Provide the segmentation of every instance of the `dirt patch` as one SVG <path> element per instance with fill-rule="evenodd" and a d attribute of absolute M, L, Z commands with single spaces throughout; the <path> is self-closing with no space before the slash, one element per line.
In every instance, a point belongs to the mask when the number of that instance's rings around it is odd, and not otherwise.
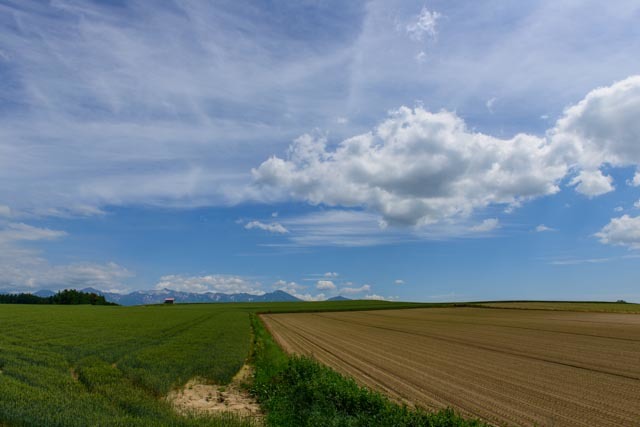
<path fill-rule="evenodd" d="M 256 401 L 242 386 L 251 377 L 252 371 L 250 365 L 244 365 L 229 384 L 225 386 L 209 384 L 198 378 L 191 379 L 182 389 L 172 391 L 168 394 L 167 399 L 179 413 L 187 413 L 198 412 L 212 414 L 223 412 L 231 412 L 244 417 L 250 417 L 258 420 L 262 418 L 260 407 Z"/>

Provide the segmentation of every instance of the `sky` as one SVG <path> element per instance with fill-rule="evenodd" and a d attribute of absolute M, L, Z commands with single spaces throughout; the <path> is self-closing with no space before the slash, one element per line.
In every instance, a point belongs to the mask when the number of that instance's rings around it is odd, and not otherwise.
<path fill-rule="evenodd" d="M 263 293 L 281 289 L 308 301 L 337 296 L 412 301 L 461 301 L 511 299 L 640 301 L 640 4 L 636 1 L 348 1 L 170 1 L 152 4 L 146 1 L 0 0 L 0 292 L 92 287 L 113 292 L 170 288 L 190 292 Z"/>

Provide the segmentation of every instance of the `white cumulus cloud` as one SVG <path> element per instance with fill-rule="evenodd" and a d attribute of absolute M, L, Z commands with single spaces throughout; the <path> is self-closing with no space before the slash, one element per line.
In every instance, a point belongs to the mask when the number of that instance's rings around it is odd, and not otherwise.
<path fill-rule="evenodd" d="M 321 293 L 314 295 L 313 295 L 306 293 L 308 294 L 302 294 L 294 295 L 301 299 L 305 301 L 322 301 L 326 300 L 327 296 L 323 293 Z"/>
<path fill-rule="evenodd" d="M 640 165 L 640 119 L 640 76 L 633 76 L 609 86 L 596 89 L 587 94 L 583 100 L 565 110 L 564 114 L 550 134 L 558 149 L 557 155 L 566 155 L 567 159 L 583 168 L 592 172 L 604 164 L 615 166 Z"/>
<path fill-rule="evenodd" d="M 626 246 L 635 249 L 640 249 L 640 216 L 636 217 L 631 217 L 627 215 L 616 218 L 614 218 L 598 232 L 594 235 L 599 238 L 602 243 L 614 245 Z"/>
<path fill-rule="evenodd" d="M 501 139 L 469 131 L 463 121 L 454 113 L 443 111 L 434 114 L 419 107 L 414 109 L 403 107 L 394 112 L 373 131 L 343 141 L 333 150 L 327 148 L 327 142 L 324 138 L 305 135 L 297 139 L 290 147 L 287 158 L 272 157 L 253 170 L 256 184 L 277 196 L 333 206 L 362 206 L 378 211 L 387 223 L 416 225 L 433 223 L 454 217 L 467 217 L 476 210 L 492 204 L 517 204 L 534 197 L 556 193 L 559 189 L 557 183 L 567 173 L 567 165 L 549 155 L 550 147 L 543 138 L 520 134 L 510 139 Z"/>
<path fill-rule="evenodd" d="M 536 232 L 542 232 L 555 231 L 555 229 L 547 226 L 543 224 L 539 224 L 535 229 Z"/>
<path fill-rule="evenodd" d="M 251 221 L 246 224 L 244 228 L 248 230 L 253 229 L 258 229 L 272 233 L 281 234 L 285 234 L 289 232 L 284 226 L 279 223 L 275 222 L 271 223 L 265 223 L 258 221 Z"/>
<path fill-rule="evenodd" d="M 405 281 L 400 279 L 396 279 L 394 282 L 395 285 L 401 285 L 405 284 Z"/>
<path fill-rule="evenodd" d="M 304 292 L 308 287 L 304 285 L 301 285 L 293 281 L 289 282 L 283 280 L 279 280 L 274 283 L 274 288 L 286 292 L 295 297 L 305 301 L 322 301 L 326 299 L 325 294 L 321 293 L 314 295 L 308 292 Z"/>
<path fill-rule="evenodd" d="M 336 289 L 336 286 L 332 281 L 328 280 L 318 280 L 316 284 L 316 288 L 319 290 L 327 290 L 332 291 Z"/>
<path fill-rule="evenodd" d="M 242 277 L 237 276 L 221 275 L 188 276 L 184 275 L 167 275 L 160 278 L 159 282 L 155 286 L 156 289 L 164 289 L 166 288 L 178 291 L 201 293 L 210 292 L 218 292 L 231 294 L 234 293 L 246 293 L 260 295 L 265 293 L 260 288 L 260 284 Z"/>
<path fill-rule="evenodd" d="M 447 111 L 430 112 L 421 107 L 411 108 L 401 107 L 371 131 L 344 140 L 330 147 L 324 136 L 303 135 L 293 142 L 284 158 L 273 156 L 252 171 L 255 185 L 271 198 L 302 200 L 314 205 L 337 207 L 362 208 L 381 214 L 383 225 L 403 224 L 417 226 L 459 223 L 472 217 L 474 213 L 492 205 L 505 205 L 508 212 L 531 199 L 558 193 L 561 181 L 570 176 L 568 183 L 585 196 L 594 197 L 616 190 L 613 177 L 602 172 L 602 167 L 623 167 L 640 165 L 640 94 L 640 76 L 633 76 L 609 86 L 591 91 L 579 102 L 565 110 L 562 116 L 544 137 L 522 134 L 505 139 L 469 130 L 464 122 L 456 113 Z M 488 220 L 475 228 L 481 231 L 499 223 Z M 631 183 L 640 182 L 636 175 Z"/>
<path fill-rule="evenodd" d="M 576 191 L 590 197 L 600 196 L 609 192 L 614 191 L 613 181 L 612 177 L 604 175 L 600 170 L 582 170 L 577 176 L 573 178 L 570 184 L 576 186 Z"/>

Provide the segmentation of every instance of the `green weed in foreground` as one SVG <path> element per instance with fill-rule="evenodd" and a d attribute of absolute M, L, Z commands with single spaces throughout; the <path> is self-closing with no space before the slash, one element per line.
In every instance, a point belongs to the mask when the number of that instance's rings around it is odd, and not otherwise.
<path fill-rule="evenodd" d="M 228 382 L 242 365 L 250 350 L 250 323 L 246 312 L 218 305 L 126 307 L 60 306 L 6 306 L 0 306 L 0 424 L 15 426 L 239 426 L 250 424 L 230 415 L 220 417 L 180 416 L 162 398 L 172 387 L 180 386 L 195 375 L 220 383 Z"/>
<path fill-rule="evenodd" d="M 428 413 L 421 410 L 414 410 L 395 404 L 380 394 L 359 386 L 351 379 L 343 376 L 329 368 L 305 357 L 287 357 L 268 334 L 257 317 L 253 316 L 255 354 L 254 359 L 256 372 L 253 387 L 254 392 L 267 412 L 266 423 L 271 426 L 293 427 L 314 426 L 377 426 L 400 427 L 404 426 L 455 427 L 486 426 L 477 420 L 465 420 L 449 409 L 436 413 Z"/>

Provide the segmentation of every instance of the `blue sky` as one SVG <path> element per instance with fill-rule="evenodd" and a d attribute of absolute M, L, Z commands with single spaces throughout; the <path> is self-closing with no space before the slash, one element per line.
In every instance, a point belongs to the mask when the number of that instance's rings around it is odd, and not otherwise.
<path fill-rule="evenodd" d="M 0 1 L 0 291 L 29 291 L 89 286 L 119 292 L 167 287 L 178 290 L 263 293 L 280 288 L 305 299 L 320 299 L 340 294 L 350 297 L 428 301 L 504 299 L 624 299 L 639 302 L 640 221 L 640 6 L 634 1 L 601 2 L 581 1 L 436 1 L 166 2 L 161 5 L 140 1 L 95 2 L 63 0 L 40 2 Z"/>

